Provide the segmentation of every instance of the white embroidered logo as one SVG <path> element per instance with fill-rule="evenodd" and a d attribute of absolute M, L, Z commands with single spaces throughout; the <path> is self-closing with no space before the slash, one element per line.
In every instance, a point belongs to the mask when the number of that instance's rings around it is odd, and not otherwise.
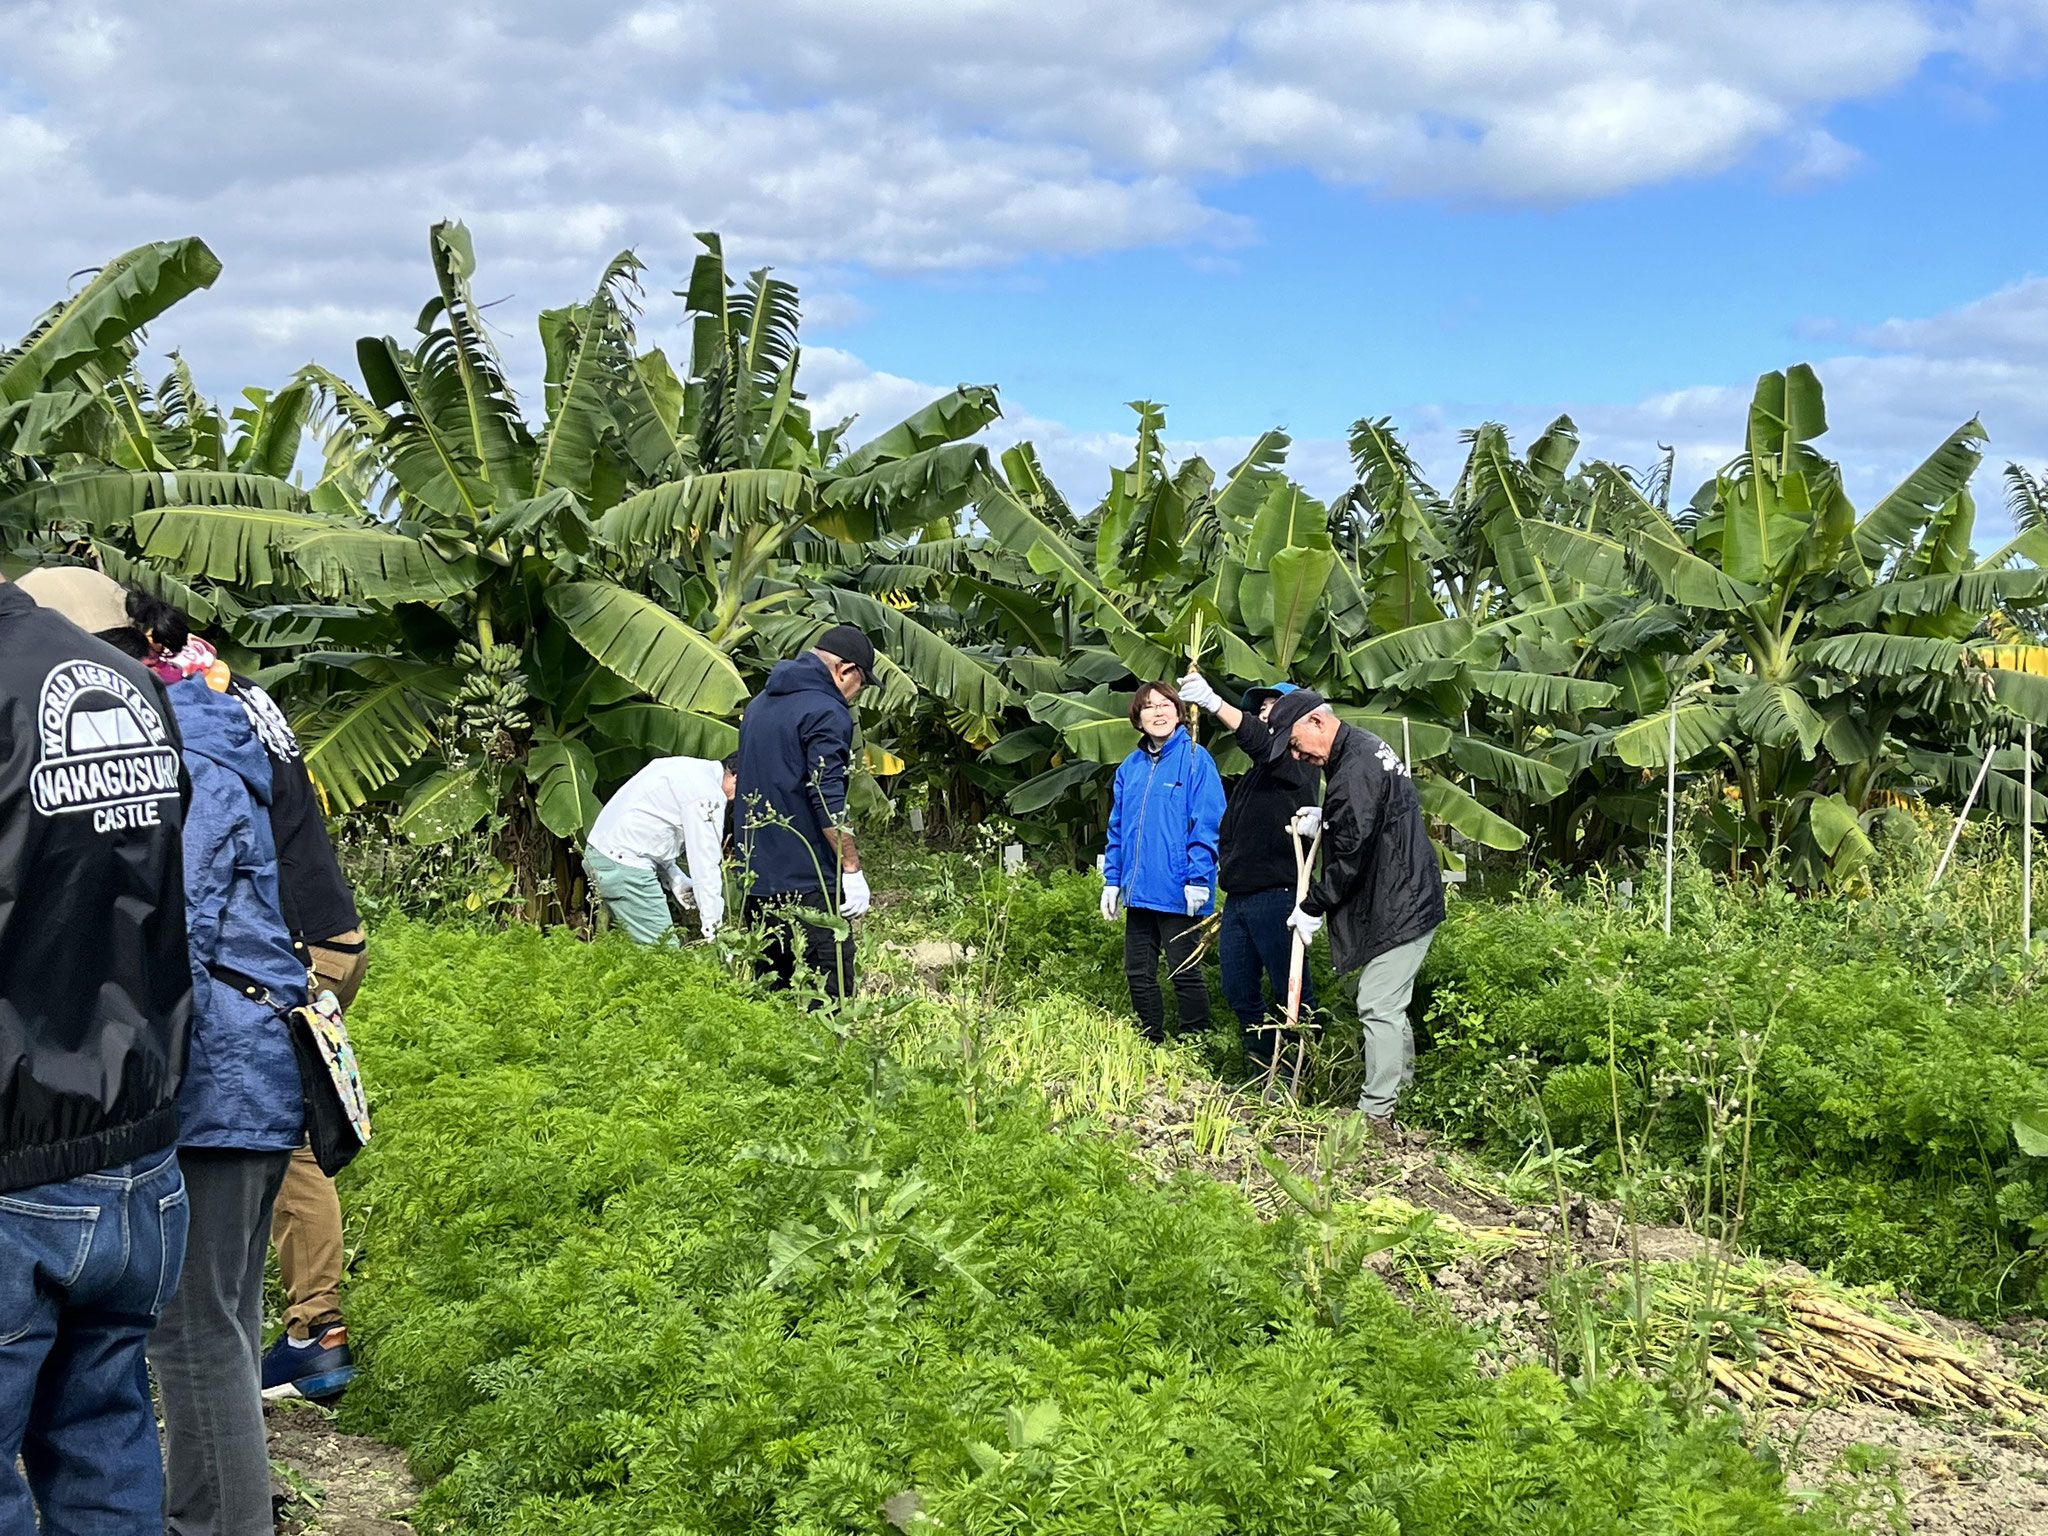
<path fill-rule="evenodd" d="M 1410 776 L 1410 770 L 1388 744 L 1381 742 L 1377 748 L 1377 755 L 1384 771 L 1406 777 Z"/>
<path fill-rule="evenodd" d="M 298 760 L 301 755 L 300 746 L 283 713 L 263 689 L 254 683 L 243 683 L 234 692 L 259 739 L 272 756 L 287 762 Z"/>
<path fill-rule="evenodd" d="M 47 675 L 40 692 L 36 719 L 42 753 L 31 775 L 31 799 L 37 811 L 46 816 L 91 812 L 96 832 L 160 825 L 162 802 L 177 797 L 180 765 L 159 712 L 138 687 L 112 667 L 82 659 L 61 662 Z"/>

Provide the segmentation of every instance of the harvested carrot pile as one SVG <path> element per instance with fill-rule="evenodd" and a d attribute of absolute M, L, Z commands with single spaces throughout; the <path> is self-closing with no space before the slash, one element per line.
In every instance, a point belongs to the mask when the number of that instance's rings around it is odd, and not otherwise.
<path fill-rule="evenodd" d="M 1785 1315 L 1784 1325 L 1759 1327 L 1755 1361 L 1710 1358 L 1710 1369 L 1726 1394 L 1748 1406 L 1786 1406 L 1825 1401 L 1865 1402 L 1917 1412 L 1985 1410 L 2028 1417 L 2048 1406 L 2048 1400 L 1994 1372 L 1950 1344 L 1855 1311 L 1813 1290 L 1793 1289 L 1772 1298 Z"/>

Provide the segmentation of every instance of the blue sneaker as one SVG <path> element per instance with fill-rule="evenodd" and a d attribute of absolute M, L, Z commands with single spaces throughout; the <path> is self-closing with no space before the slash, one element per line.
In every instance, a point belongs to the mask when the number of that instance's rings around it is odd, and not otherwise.
<path fill-rule="evenodd" d="M 262 1396 L 267 1400 L 297 1397 L 321 1401 L 339 1396 L 357 1372 L 344 1325 L 336 1324 L 322 1329 L 315 1337 L 302 1341 L 282 1332 L 265 1353 L 262 1363 Z"/>

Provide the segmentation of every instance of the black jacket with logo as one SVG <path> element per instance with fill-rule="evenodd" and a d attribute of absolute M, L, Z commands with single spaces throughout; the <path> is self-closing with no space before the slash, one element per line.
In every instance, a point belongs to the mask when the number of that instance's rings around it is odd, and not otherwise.
<path fill-rule="evenodd" d="M 36 603 L 17 586 L 0 582 L 0 1194 L 75 1177 L 145 1156 L 175 1143 L 179 1126 L 174 1097 L 184 1068 L 191 1003 L 180 834 L 186 788 L 179 733 L 158 681 L 146 668 Z"/>
<path fill-rule="evenodd" d="M 1342 723 L 1324 768 L 1326 785 L 1323 813 L 1323 869 L 1301 906 L 1310 914 L 1326 916 L 1334 968 L 1341 972 L 1361 967 L 1382 954 L 1431 932 L 1445 916 L 1441 869 L 1426 831 L 1417 790 L 1407 767 L 1389 745 L 1370 732 Z"/>
<path fill-rule="evenodd" d="M 1247 711 L 1234 731 L 1237 742 L 1252 762 L 1230 793 L 1219 833 L 1219 884 L 1226 893 L 1239 896 L 1283 886 L 1292 893 L 1297 879 L 1292 839 L 1285 827 L 1300 808 L 1317 804 L 1319 769 L 1290 756 L 1269 764 L 1264 759 L 1272 736 L 1265 722 Z"/>

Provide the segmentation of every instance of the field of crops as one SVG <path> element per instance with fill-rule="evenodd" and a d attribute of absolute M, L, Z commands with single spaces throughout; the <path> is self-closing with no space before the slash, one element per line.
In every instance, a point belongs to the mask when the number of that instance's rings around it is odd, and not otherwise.
<path fill-rule="evenodd" d="M 1651 904 L 1599 883 L 1458 898 L 1425 975 L 1423 1055 L 1413 1114 L 1440 1139 L 1397 1159 L 1345 1135 L 1346 1030 L 1335 1016 L 1298 1109 L 1248 1091 L 1229 1034 L 1148 1047 L 1123 1018 L 1115 931 L 1097 918 L 1093 876 L 1026 870 L 891 839 L 869 856 L 884 900 L 862 935 L 870 981 L 838 1016 L 752 995 L 743 945 L 667 955 L 499 922 L 451 897 L 434 925 L 387 914 L 356 1025 L 377 1092 L 378 1139 L 342 1183 L 352 1237 L 351 1325 L 368 1366 L 343 1423 L 403 1446 L 430 1487 L 414 1522 L 426 1531 L 1387 1531 L 1905 1530 L 1898 1454 L 1879 1445 L 1802 1451 L 1818 1401 L 1759 1415 L 1726 1384 L 1816 1305 L 1926 1329 L 1905 1301 L 1989 1320 L 2043 1305 L 2037 1249 L 2048 1162 L 2031 1156 L 2048 1030 L 2014 934 L 1978 922 L 2010 898 L 2010 850 L 1970 838 L 1948 894 L 1930 902 L 1909 849 L 1859 898 L 1799 898 L 1682 871 L 1672 939 Z M 2026 1422 L 2037 1357 L 1968 1343 L 1958 1361 L 1996 1385 L 1960 1416 L 1996 1435 Z M 1869 1397 L 1915 1413 L 1914 1387 L 1864 1382 Z M 1820 1274 L 1787 1292 L 1780 1260 Z"/>

